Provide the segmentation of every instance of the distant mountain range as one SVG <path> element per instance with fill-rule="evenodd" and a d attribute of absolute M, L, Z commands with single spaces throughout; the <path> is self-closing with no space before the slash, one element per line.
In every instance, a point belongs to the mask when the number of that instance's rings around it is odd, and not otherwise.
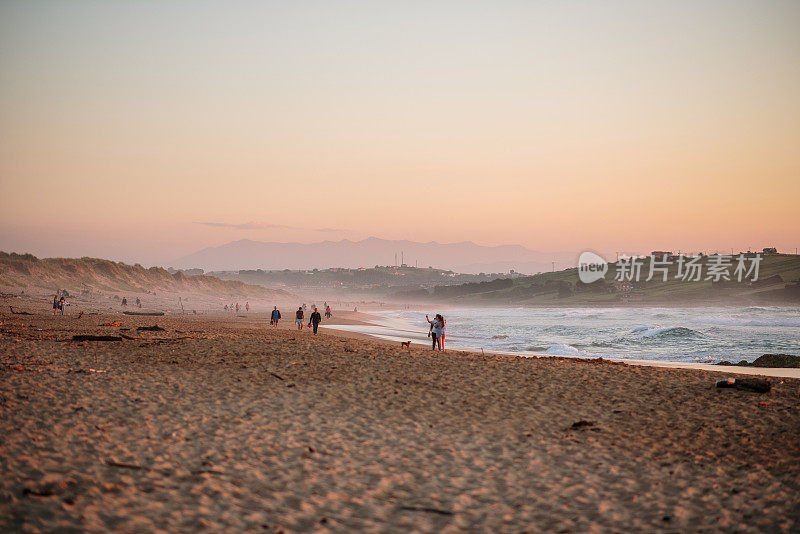
<path fill-rule="evenodd" d="M 556 268 L 573 267 L 578 254 L 569 252 L 547 253 L 531 250 L 518 245 L 484 246 L 469 242 L 442 244 L 435 242 L 422 243 L 404 240 L 388 240 L 372 237 L 359 241 L 344 240 L 338 241 L 326 241 L 309 244 L 296 243 L 262 242 L 244 239 L 219 246 L 207 248 L 172 261 L 172 266 L 180 269 L 201 268 L 207 271 L 219 271 L 249 269 L 275 270 L 280 269 L 324 269 L 334 267 L 355 268 L 379 265 L 394 265 L 403 261 L 410 266 L 426 267 L 431 266 L 465 273 L 494 272 L 507 272 L 511 269 L 528 274 L 552 270 L 552 262 L 556 262 Z"/>

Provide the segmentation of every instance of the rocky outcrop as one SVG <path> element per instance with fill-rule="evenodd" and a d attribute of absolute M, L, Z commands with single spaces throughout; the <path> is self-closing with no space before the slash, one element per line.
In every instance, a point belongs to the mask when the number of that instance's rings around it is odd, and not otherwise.
<path fill-rule="evenodd" d="M 754 367 L 777 368 L 800 368 L 800 357 L 786 354 L 764 354 L 751 363 L 743 360 L 735 364 L 729 361 L 722 361 L 717 364 L 719 365 L 730 366 L 734 365 L 739 366 Z"/>

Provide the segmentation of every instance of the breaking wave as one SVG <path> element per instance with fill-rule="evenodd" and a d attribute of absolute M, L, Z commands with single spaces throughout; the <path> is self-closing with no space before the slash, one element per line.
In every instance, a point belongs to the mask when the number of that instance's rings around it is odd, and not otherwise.
<path fill-rule="evenodd" d="M 639 338 L 672 337 L 679 337 L 684 338 L 702 336 L 701 332 L 685 327 L 636 327 L 633 331 Z"/>

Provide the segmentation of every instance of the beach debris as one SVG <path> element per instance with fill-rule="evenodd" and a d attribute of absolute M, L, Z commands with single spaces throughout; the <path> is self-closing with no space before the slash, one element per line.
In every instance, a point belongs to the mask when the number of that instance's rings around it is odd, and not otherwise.
<path fill-rule="evenodd" d="M 73 335 L 72 340 L 75 341 L 121 341 L 123 337 L 119 336 L 97 335 L 85 335 Z"/>
<path fill-rule="evenodd" d="M 122 322 L 118 321 L 113 321 L 115 322 L 104 323 L 99 325 L 99 326 L 114 327 L 120 327 L 122 326 Z"/>
<path fill-rule="evenodd" d="M 165 312 L 146 312 L 126 311 L 121 312 L 126 315 L 137 316 L 163 316 Z"/>
<path fill-rule="evenodd" d="M 19 315 L 25 315 L 30 316 L 35 314 L 25 311 L 15 311 L 13 308 L 13 306 L 9 306 L 10 309 L 12 314 Z"/>
<path fill-rule="evenodd" d="M 344 351 L 349 353 L 353 353 L 357 352 L 357 350 L 349 347 L 344 347 Z"/>
<path fill-rule="evenodd" d="M 114 461 L 116 460 L 107 459 L 105 463 L 110 466 L 115 467 L 130 469 L 139 470 L 143 469 L 143 467 L 139 465 L 129 463 Z"/>
<path fill-rule="evenodd" d="M 765 393 L 770 391 L 771 385 L 769 381 L 761 378 L 734 378 L 721 379 L 716 381 L 716 388 L 729 388 L 760 393 Z"/>
<path fill-rule="evenodd" d="M 569 430 L 573 430 L 585 428 L 594 426 L 595 423 L 590 421 L 584 420 L 580 420 L 573 423 L 572 424 L 568 429 Z"/>
<path fill-rule="evenodd" d="M 450 516 L 454 514 L 452 511 L 440 509 L 432 507 L 422 506 L 400 506 L 400 510 L 424 512 Z"/>
<path fill-rule="evenodd" d="M 271 375 L 276 378 L 277 378 L 282 381 L 286 380 L 285 379 L 279 375 L 275 373 L 271 372 L 270 371 L 270 375 Z"/>
<path fill-rule="evenodd" d="M 51 476 L 35 482 L 31 481 L 25 483 L 21 493 L 25 496 L 44 497 L 61 496 L 66 504 L 73 502 L 77 494 L 81 492 L 81 487 L 83 484 L 81 477 L 76 478 L 70 477 L 57 477 Z"/>
<path fill-rule="evenodd" d="M 215 474 L 220 475 L 224 474 L 224 472 L 219 470 L 211 469 L 202 469 L 198 470 L 192 471 L 192 474 L 196 475 L 207 474 Z"/>
<path fill-rule="evenodd" d="M 165 329 L 156 325 L 152 325 L 154 326 L 142 326 L 137 328 L 137 331 L 164 331 Z"/>

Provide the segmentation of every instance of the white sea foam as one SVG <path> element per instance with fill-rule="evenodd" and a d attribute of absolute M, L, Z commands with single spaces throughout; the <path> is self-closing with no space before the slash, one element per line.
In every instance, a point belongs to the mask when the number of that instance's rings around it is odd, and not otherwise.
<path fill-rule="evenodd" d="M 571 356 L 582 356 L 582 354 L 577 348 L 567 345 L 555 345 L 548 348 L 544 353 L 548 355 Z"/>

